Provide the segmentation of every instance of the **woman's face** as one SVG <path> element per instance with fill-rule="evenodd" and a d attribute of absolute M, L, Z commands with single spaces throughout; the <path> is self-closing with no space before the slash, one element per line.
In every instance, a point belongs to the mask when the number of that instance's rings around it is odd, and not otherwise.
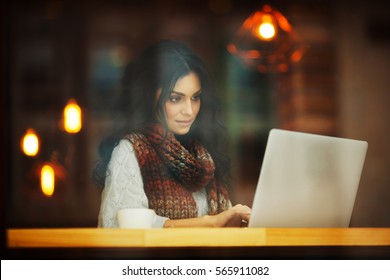
<path fill-rule="evenodd" d="M 165 116 L 168 129 L 175 134 L 180 135 L 184 135 L 188 133 L 199 112 L 201 103 L 200 98 L 201 92 L 202 90 L 199 78 L 194 72 L 190 72 L 189 74 L 179 79 L 176 83 L 168 99 L 165 104 Z"/>

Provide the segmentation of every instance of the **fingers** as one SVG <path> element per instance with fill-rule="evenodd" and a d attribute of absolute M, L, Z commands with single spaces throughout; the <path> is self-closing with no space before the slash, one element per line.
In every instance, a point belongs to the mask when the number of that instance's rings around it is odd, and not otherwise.
<path fill-rule="evenodd" d="M 236 213 L 240 214 L 241 215 L 250 215 L 251 213 L 251 208 L 249 208 L 249 207 L 245 205 L 238 204 L 233 207 L 234 208 L 235 208 Z"/>
<path fill-rule="evenodd" d="M 237 204 L 231 208 L 217 215 L 217 226 L 228 227 L 246 227 L 249 221 L 250 216 L 251 212 L 251 208 L 245 205 Z"/>
<path fill-rule="evenodd" d="M 235 211 L 235 214 L 240 216 L 241 219 L 247 223 L 249 221 L 251 212 L 251 208 L 245 205 L 238 204 L 233 207 Z"/>

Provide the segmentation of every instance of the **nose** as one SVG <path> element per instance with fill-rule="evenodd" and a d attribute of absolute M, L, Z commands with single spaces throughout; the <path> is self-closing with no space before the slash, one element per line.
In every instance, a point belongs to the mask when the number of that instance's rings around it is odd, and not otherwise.
<path fill-rule="evenodd" d="M 189 100 L 183 103 L 182 114 L 185 115 L 191 116 L 192 115 L 194 111 L 193 109 L 193 105 L 191 101 L 192 100 Z"/>

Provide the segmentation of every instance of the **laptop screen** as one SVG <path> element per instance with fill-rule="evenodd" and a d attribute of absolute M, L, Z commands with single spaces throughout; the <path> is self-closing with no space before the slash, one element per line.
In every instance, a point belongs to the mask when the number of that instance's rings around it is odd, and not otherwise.
<path fill-rule="evenodd" d="M 252 212 L 248 227 L 348 227 L 352 212 L 368 146 L 367 142 L 363 141 L 276 129 L 271 129 L 269 136 L 252 207 Z"/>

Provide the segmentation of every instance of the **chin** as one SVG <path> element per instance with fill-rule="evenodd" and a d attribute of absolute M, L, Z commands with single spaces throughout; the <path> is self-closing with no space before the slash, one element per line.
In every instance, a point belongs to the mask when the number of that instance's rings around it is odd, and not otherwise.
<path fill-rule="evenodd" d="M 189 133 L 189 130 L 184 130 L 186 131 L 181 130 L 179 131 L 174 131 L 174 134 L 178 135 L 182 135 L 183 136 Z"/>
<path fill-rule="evenodd" d="M 174 134 L 179 135 L 183 135 L 181 136 L 188 134 L 190 130 L 190 128 L 179 128 L 177 129 L 171 130 Z"/>

